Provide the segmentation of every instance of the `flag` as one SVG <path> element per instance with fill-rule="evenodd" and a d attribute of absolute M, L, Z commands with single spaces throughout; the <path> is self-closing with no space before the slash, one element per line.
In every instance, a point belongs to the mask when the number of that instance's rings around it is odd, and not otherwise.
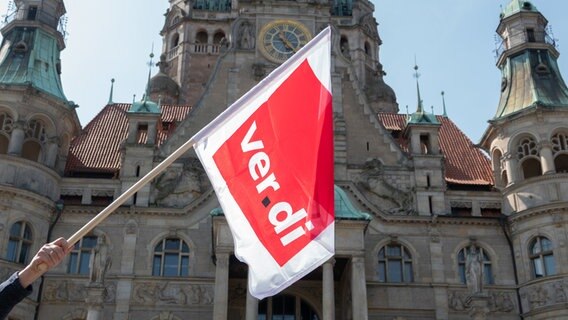
<path fill-rule="evenodd" d="M 249 291 L 254 297 L 261 299 L 278 293 L 316 268 L 333 256 L 334 250 L 333 125 L 331 83 L 331 31 L 328 27 L 193 137 L 197 154 L 205 169 L 216 193 L 232 233 L 235 245 L 235 256 L 249 266 Z"/>

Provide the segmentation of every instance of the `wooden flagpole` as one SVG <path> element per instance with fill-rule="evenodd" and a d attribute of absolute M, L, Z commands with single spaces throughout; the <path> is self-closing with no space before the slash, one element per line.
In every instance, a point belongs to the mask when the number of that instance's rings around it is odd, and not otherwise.
<path fill-rule="evenodd" d="M 191 138 L 144 176 L 93 218 L 70 237 L 67 240 L 69 248 L 70 247 L 74 246 L 79 240 L 90 232 L 119 207 L 144 186 L 151 181 L 161 173 L 176 160 L 195 145 L 195 140 Z M 41 271 L 46 271 L 48 266 L 44 264 L 40 264 L 37 268 Z"/>

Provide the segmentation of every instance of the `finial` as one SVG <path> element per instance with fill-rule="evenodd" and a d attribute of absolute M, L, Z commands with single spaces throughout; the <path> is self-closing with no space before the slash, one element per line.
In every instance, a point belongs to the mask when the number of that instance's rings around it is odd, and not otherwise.
<path fill-rule="evenodd" d="M 136 99 L 136 94 L 133 94 L 133 105 L 135 103 Z"/>
<path fill-rule="evenodd" d="M 148 99 L 150 91 L 151 69 L 152 70 L 154 54 L 153 51 L 154 44 L 152 44 L 152 51 L 149 56 L 150 57 L 150 61 L 148 62 L 149 70 L 147 83 L 145 95 L 143 100 L 145 101 Z"/>
<path fill-rule="evenodd" d="M 445 92 L 443 91 L 441 91 L 442 100 L 443 104 L 443 116 L 447 118 L 448 117 L 447 115 L 445 101 Z"/>
<path fill-rule="evenodd" d="M 113 77 L 111 80 L 111 87 L 110 92 L 109 99 L 107 103 L 109 105 L 114 103 L 113 100 L 113 89 L 115 80 Z"/>
<path fill-rule="evenodd" d="M 422 114 L 424 113 L 422 103 L 420 92 L 418 78 L 419 80 L 420 75 L 418 72 L 419 67 L 418 66 L 416 62 L 416 56 L 415 58 L 415 64 L 414 69 L 415 71 L 414 76 L 416 79 L 417 92 L 418 104 L 417 109 L 417 113 Z"/>
<path fill-rule="evenodd" d="M 431 114 L 434 115 L 434 107 L 432 104 L 431 109 Z"/>

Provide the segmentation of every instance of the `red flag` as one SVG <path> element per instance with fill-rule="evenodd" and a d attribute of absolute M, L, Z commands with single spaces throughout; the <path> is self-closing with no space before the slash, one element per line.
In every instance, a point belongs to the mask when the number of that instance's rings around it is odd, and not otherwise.
<path fill-rule="evenodd" d="M 303 48 L 229 108 L 194 137 L 197 153 L 206 170 L 216 192 L 232 232 L 235 244 L 235 255 L 249 265 L 249 289 L 252 295 L 260 299 L 276 294 L 319 266 L 334 254 L 334 220 L 332 102 L 330 75 L 330 44 L 331 32 L 329 26 Z"/>

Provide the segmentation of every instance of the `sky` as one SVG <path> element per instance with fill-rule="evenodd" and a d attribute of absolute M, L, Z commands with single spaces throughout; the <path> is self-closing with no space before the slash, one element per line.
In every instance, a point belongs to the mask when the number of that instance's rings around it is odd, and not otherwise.
<path fill-rule="evenodd" d="M 448 115 L 474 143 L 478 142 L 487 126 L 487 121 L 494 116 L 499 99 L 501 74 L 495 65 L 496 32 L 501 7 L 506 5 L 510 0 L 373 0 L 380 36 L 383 42 L 380 48 L 379 58 L 387 74 L 385 81 L 396 93 L 401 113 L 405 113 L 407 105 L 411 113 L 417 108 L 416 81 L 413 68 L 416 62 L 419 67 L 419 80 L 421 95 L 425 108 L 430 112 L 432 105 L 436 114 L 442 114 L 442 102 L 441 91 L 445 91 L 445 101 Z M 131 103 L 135 93 L 138 101 L 144 92 L 148 74 L 149 54 L 154 50 L 154 63 L 162 51 L 162 40 L 159 34 L 164 22 L 164 14 L 170 3 L 166 0 L 67 0 L 66 48 L 62 53 L 62 81 L 66 97 L 79 105 L 77 112 L 83 127 L 105 106 L 109 99 L 111 79 L 115 79 L 113 102 Z M 568 59 L 561 54 L 568 52 L 568 24 L 565 14 L 568 10 L 568 0 L 533 0 L 532 2 L 548 20 L 560 51 L 559 66 L 565 77 L 568 73 Z M 8 0 L 0 0 L 0 16 L 7 12 Z M 153 68 L 152 74 L 157 73 L 157 68 Z"/>

